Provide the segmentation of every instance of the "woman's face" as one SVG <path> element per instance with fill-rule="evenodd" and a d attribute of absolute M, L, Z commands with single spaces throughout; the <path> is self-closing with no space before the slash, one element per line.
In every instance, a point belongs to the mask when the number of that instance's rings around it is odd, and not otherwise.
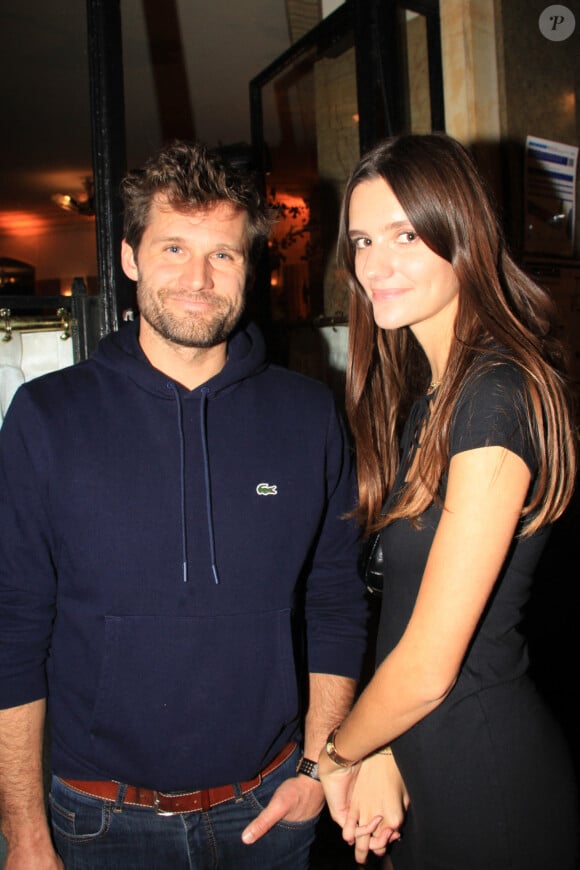
<path fill-rule="evenodd" d="M 349 237 L 355 249 L 355 269 L 358 280 L 372 302 L 375 322 L 381 328 L 389 330 L 409 326 L 422 344 L 425 340 L 450 335 L 457 311 L 458 282 L 452 265 L 429 248 L 417 234 L 390 187 L 382 178 L 361 182 L 352 192 L 349 210 Z"/>

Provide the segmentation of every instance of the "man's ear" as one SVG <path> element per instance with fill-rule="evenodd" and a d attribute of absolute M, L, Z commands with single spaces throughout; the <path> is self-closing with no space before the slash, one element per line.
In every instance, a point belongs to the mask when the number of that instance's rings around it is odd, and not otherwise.
<path fill-rule="evenodd" d="M 123 270 L 127 276 L 133 281 L 137 281 L 138 277 L 138 268 L 136 263 L 134 251 L 130 245 L 123 239 L 121 243 L 121 262 Z"/>

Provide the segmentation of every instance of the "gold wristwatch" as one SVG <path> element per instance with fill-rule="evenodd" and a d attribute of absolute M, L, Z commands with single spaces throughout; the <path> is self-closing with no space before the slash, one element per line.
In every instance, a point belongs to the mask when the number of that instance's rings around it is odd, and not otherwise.
<path fill-rule="evenodd" d="M 338 765 L 345 768 L 353 767 L 357 765 L 359 761 L 353 761 L 340 756 L 336 750 L 334 741 L 339 728 L 335 728 L 327 738 L 326 749 L 327 754 L 332 761 Z"/>

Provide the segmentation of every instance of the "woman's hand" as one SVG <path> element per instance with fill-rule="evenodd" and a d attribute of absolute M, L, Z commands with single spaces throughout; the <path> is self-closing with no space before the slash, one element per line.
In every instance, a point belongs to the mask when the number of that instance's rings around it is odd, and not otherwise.
<path fill-rule="evenodd" d="M 362 762 L 347 768 L 336 765 L 323 749 L 319 759 L 319 773 L 331 816 L 343 830 L 343 838 L 351 845 L 355 845 L 355 859 L 360 863 L 365 863 L 369 850 L 380 856 L 385 854 L 387 845 L 400 837 L 399 831 L 409 804 L 409 797 L 393 756 L 379 753 L 370 756 Z"/>
<path fill-rule="evenodd" d="M 355 861 L 364 864 L 370 851 L 379 856 L 384 855 L 388 844 L 400 838 L 400 831 L 410 799 L 393 756 L 377 753 L 366 758 L 362 763 L 350 796 L 350 803 L 343 826 L 343 838 L 350 844 L 355 846 Z"/>
<path fill-rule="evenodd" d="M 343 829 L 343 838 L 348 842 L 355 845 L 355 860 L 364 864 L 370 851 L 379 856 L 384 855 L 388 844 L 400 838 L 400 831 L 409 803 L 409 797 L 402 778 L 393 756 L 376 753 L 363 761 L 360 772 L 352 792 L 350 806 Z"/>

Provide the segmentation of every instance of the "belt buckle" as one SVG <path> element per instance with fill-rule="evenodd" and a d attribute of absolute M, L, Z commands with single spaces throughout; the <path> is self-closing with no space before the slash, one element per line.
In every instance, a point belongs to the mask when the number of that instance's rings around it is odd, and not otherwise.
<path fill-rule="evenodd" d="M 165 811 L 160 808 L 160 802 L 159 793 L 156 789 L 153 792 L 153 798 L 154 808 L 157 815 L 162 816 L 172 816 L 177 813 L 170 811 Z"/>

